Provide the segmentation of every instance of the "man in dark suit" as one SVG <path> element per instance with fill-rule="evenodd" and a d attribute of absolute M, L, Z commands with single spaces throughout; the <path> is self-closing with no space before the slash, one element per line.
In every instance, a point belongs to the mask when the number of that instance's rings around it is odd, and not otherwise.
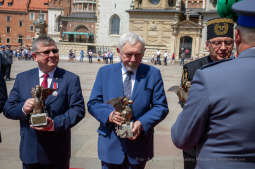
<path fill-rule="evenodd" d="M 20 133 L 21 137 L 20 148 L 20 157 L 23 163 L 23 169 L 69 169 L 71 142 L 71 128 L 79 122 L 85 115 L 85 107 L 79 77 L 75 74 L 58 67 L 59 55 L 55 41 L 48 37 L 40 37 L 33 41 L 32 48 L 34 60 L 38 63 L 38 67 L 21 73 L 16 76 L 15 82 L 4 108 L 4 115 L 8 118 L 20 121 Z M 43 127 L 30 127 L 29 118 L 35 104 L 35 100 L 31 95 L 31 89 L 38 85 L 45 86 L 43 88 L 53 88 L 57 90 L 45 100 L 45 106 L 48 113 L 47 125 Z"/>
<path fill-rule="evenodd" d="M 234 23 L 232 19 L 226 18 L 216 18 L 208 21 L 207 26 L 207 38 L 206 47 L 209 51 L 209 55 L 205 57 L 198 59 L 188 63 L 183 66 L 183 72 L 181 82 L 181 86 L 185 92 L 188 92 L 191 85 L 191 82 L 196 71 L 197 70 L 208 64 L 213 64 L 213 63 L 221 60 L 230 58 L 231 56 L 234 44 L 233 35 L 233 27 Z M 184 169 L 194 169 L 196 164 L 196 153 L 195 148 L 191 148 L 193 149 L 186 149 L 183 151 L 184 161 Z M 219 31 L 218 28 L 222 25 L 227 25 L 225 30 Z M 180 99 L 180 103 L 183 108 L 185 101 L 186 100 Z"/>
<path fill-rule="evenodd" d="M 98 154 L 102 164 L 102 169 L 141 169 L 145 168 L 146 162 L 153 157 L 153 136 L 154 128 L 159 122 L 165 118 L 168 113 L 168 107 L 160 71 L 154 67 L 147 65 L 141 63 L 145 50 L 144 41 L 138 34 L 131 32 L 121 35 L 119 47 L 116 49 L 122 62 L 102 67 L 99 69 L 91 94 L 88 104 L 88 111 L 100 122 L 100 126 L 98 130 L 99 137 L 98 140 Z M 133 136 L 126 138 L 121 138 L 117 135 L 115 130 L 116 126 L 121 126 L 124 120 L 120 113 L 115 110 L 111 105 L 106 103 L 111 99 L 124 96 L 133 100 L 132 109 L 133 115 L 131 119 L 133 122 L 133 126 L 132 130 Z M 126 79 L 130 80 L 130 86 L 127 88 L 125 84 Z"/>
<path fill-rule="evenodd" d="M 10 75 L 11 73 L 11 67 L 13 63 L 13 53 L 9 45 L 6 51 L 6 72 L 5 77 L 6 75 L 6 81 L 10 81 L 11 79 Z"/>
<path fill-rule="evenodd" d="M 251 169 L 255 168 L 255 144 L 254 146 L 255 138 L 254 134 L 255 122 L 254 110 L 255 108 L 254 99 L 255 93 L 254 88 L 255 56 L 255 17 L 254 0 L 243 0 L 233 5 L 233 9 L 239 12 L 238 26 L 235 32 L 235 39 L 238 58 L 226 60 L 209 65 L 205 67 L 201 70 L 197 70 L 193 79 L 187 102 L 172 128 L 171 133 L 173 142 L 176 146 L 185 150 L 196 146 L 198 150 L 197 153 L 197 160 L 196 169 L 213 169 L 217 168 L 232 169 L 241 169 L 239 168 Z"/>
<path fill-rule="evenodd" d="M 4 79 L 2 75 L 1 69 L 0 70 L 0 114 L 3 110 L 3 108 L 5 103 L 7 99 L 7 90 L 6 85 Z M 1 131 L 0 134 L 0 144 L 2 139 L 1 138 Z M 1 60 L 1 53 L 0 55 L 0 62 Z M 1 61 L 0 64 L 1 65 Z M 1 66 L 0 67 L 1 68 Z"/>
<path fill-rule="evenodd" d="M 1 57 L 1 70 L 3 78 L 5 79 L 6 75 L 6 73 L 7 67 L 6 69 L 7 65 L 7 54 L 5 48 L 7 47 L 3 45 L 2 44 L 0 53 Z"/>

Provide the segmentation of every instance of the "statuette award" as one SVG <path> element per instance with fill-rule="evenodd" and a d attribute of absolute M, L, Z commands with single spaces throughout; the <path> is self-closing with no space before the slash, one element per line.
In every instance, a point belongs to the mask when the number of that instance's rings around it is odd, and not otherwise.
<path fill-rule="evenodd" d="M 125 97 L 118 97 L 108 101 L 107 103 L 112 105 L 115 109 L 116 111 L 120 112 L 122 117 L 125 119 L 124 123 L 121 124 L 121 126 L 116 126 L 115 130 L 117 135 L 121 138 L 128 138 L 133 137 L 133 133 L 132 130 L 133 126 L 133 122 L 131 121 L 132 115 L 132 106 L 133 102 L 134 101 L 130 100 L 124 96 Z"/>
<path fill-rule="evenodd" d="M 47 124 L 47 112 L 45 106 L 45 101 L 48 96 L 52 94 L 55 90 L 56 89 L 48 88 L 46 89 L 41 86 L 37 85 L 36 84 L 35 88 L 32 88 L 32 96 L 35 100 L 35 102 L 33 110 L 30 117 L 30 121 L 31 125 L 35 127 L 46 126 Z"/>

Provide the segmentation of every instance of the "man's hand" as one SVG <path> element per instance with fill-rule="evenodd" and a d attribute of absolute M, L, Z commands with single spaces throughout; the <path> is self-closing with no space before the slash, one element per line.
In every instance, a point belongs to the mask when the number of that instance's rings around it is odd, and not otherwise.
<path fill-rule="evenodd" d="M 39 131 L 54 131 L 54 121 L 49 117 L 47 117 L 47 125 L 42 127 L 35 127 L 31 126 L 31 128 L 32 128 Z"/>
<path fill-rule="evenodd" d="M 132 131 L 133 133 L 133 137 L 128 138 L 131 140 L 133 140 L 138 139 L 136 138 L 140 135 L 143 128 L 142 127 L 142 123 L 138 120 L 134 122 Z"/>
<path fill-rule="evenodd" d="M 34 105 L 35 101 L 35 99 L 34 98 L 30 98 L 26 100 L 23 106 L 23 108 L 22 108 L 24 113 L 27 114 L 31 113 L 33 110 Z"/>
<path fill-rule="evenodd" d="M 122 118 L 120 112 L 114 111 L 110 113 L 112 114 L 109 115 L 108 121 L 112 123 L 114 123 L 120 126 L 125 120 L 123 117 Z"/>

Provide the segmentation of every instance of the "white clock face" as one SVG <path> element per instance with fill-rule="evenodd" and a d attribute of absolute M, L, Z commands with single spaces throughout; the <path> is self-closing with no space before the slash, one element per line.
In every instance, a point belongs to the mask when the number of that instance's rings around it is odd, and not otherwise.
<path fill-rule="evenodd" d="M 158 4 L 160 1 L 161 0 L 148 0 L 153 4 Z"/>

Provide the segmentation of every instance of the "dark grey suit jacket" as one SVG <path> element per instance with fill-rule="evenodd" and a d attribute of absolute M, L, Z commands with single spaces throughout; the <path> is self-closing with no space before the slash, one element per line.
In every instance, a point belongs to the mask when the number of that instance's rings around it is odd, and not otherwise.
<path fill-rule="evenodd" d="M 173 142 L 178 148 L 186 149 L 197 146 L 198 150 L 197 154 L 198 160 L 196 168 L 199 169 L 241 169 L 239 168 L 251 169 L 255 169 L 255 137 L 254 133 L 255 125 L 255 80 L 254 76 L 255 72 L 255 47 L 244 51 L 240 54 L 239 58 L 222 62 L 223 63 L 215 63 L 214 66 L 209 66 L 201 70 L 197 70 L 193 79 L 187 102 L 172 128 L 171 133 Z"/>

